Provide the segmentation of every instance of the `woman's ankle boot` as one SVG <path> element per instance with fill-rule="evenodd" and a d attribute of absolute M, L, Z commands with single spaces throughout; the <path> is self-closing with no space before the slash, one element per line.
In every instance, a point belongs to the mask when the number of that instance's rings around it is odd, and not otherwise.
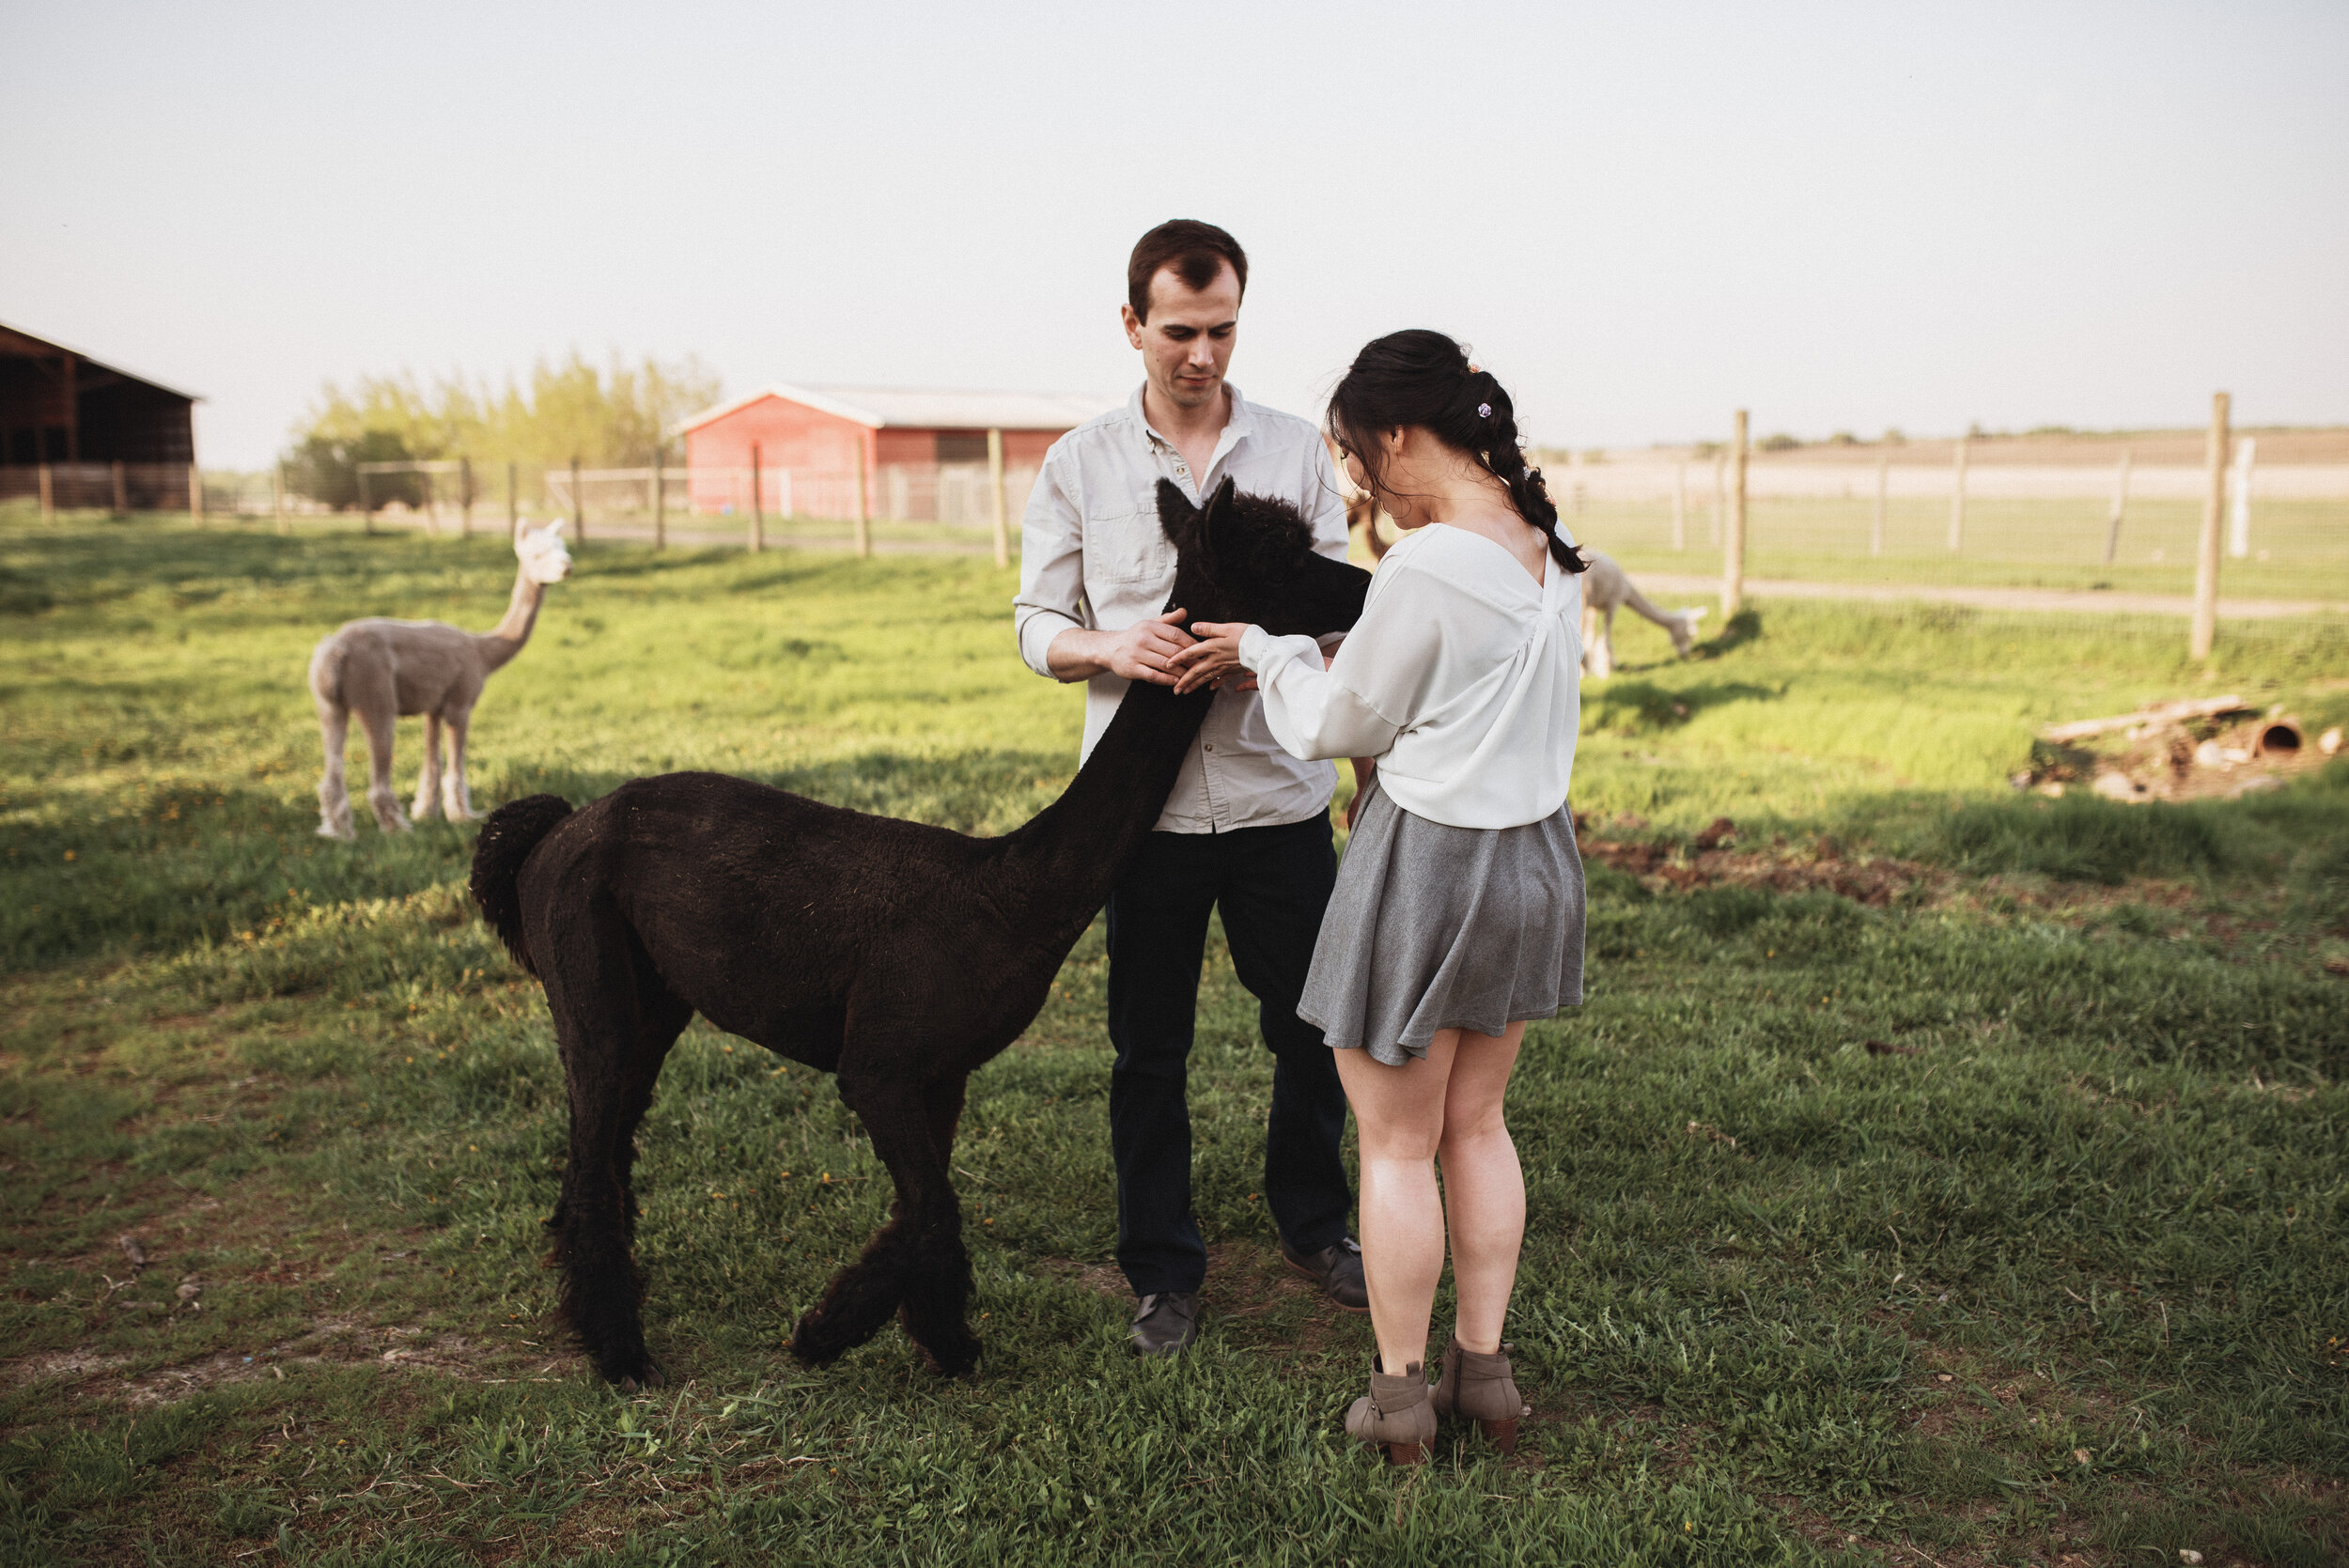
<path fill-rule="evenodd" d="M 1442 1358 L 1439 1378 L 1430 1397 L 1436 1414 L 1473 1420 L 1484 1436 L 1503 1454 L 1514 1453 L 1519 1421 L 1532 1413 L 1515 1388 L 1508 1353 L 1512 1346 L 1504 1342 L 1495 1354 L 1475 1353 L 1463 1348 L 1455 1336 Z"/>
<path fill-rule="evenodd" d="M 1350 1437 L 1383 1448 L 1389 1464 L 1414 1465 L 1424 1462 L 1426 1448 L 1436 1435 L 1436 1420 L 1422 1362 L 1413 1362 L 1399 1375 L 1385 1374 L 1375 1357 L 1369 1394 L 1354 1402 L 1345 1424 Z"/>

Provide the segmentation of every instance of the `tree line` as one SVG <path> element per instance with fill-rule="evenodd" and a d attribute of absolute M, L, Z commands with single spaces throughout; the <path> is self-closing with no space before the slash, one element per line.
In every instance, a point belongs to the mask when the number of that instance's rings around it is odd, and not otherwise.
<path fill-rule="evenodd" d="M 428 389 L 411 373 L 362 376 L 346 385 L 329 380 L 294 429 L 284 460 L 288 486 L 294 492 L 341 509 L 358 505 L 358 463 L 468 458 L 480 472 L 508 464 L 635 467 L 649 465 L 674 422 L 719 400 L 720 378 L 692 356 L 668 362 L 646 356 L 632 365 L 617 355 L 601 370 L 573 351 L 565 361 L 537 363 L 523 385 L 509 378 L 502 392 L 461 375 L 442 378 Z M 420 503 L 423 482 L 413 475 L 381 475 L 370 483 L 371 498 Z M 477 482 L 491 484 L 489 471 Z"/>

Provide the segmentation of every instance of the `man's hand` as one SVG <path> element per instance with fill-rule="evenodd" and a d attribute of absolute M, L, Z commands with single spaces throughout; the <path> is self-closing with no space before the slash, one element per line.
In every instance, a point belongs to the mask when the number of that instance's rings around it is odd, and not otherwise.
<path fill-rule="evenodd" d="M 1226 677 L 1238 671 L 1246 676 L 1234 690 L 1253 690 L 1256 682 L 1252 674 L 1247 674 L 1238 658 L 1238 644 L 1251 624 L 1198 622 L 1190 629 L 1200 640 L 1175 657 L 1174 666 L 1177 671 L 1176 692 L 1180 695 L 1206 686 L 1221 687 Z"/>
<path fill-rule="evenodd" d="M 1070 629 L 1054 637 L 1047 652 L 1047 665 L 1057 678 L 1072 681 L 1105 673 L 1159 685 L 1176 684 L 1176 657 L 1193 645 L 1193 638 L 1181 628 L 1188 612 L 1178 608 L 1117 632 Z"/>

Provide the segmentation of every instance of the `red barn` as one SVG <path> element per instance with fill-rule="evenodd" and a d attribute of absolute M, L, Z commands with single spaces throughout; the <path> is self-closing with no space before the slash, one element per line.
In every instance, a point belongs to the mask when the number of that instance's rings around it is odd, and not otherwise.
<path fill-rule="evenodd" d="M 1009 520 L 1016 526 L 1047 449 L 1060 435 L 1120 401 L 1085 395 L 775 385 L 693 415 L 677 427 L 686 441 L 691 507 L 703 514 L 747 510 L 754 458 L 764 510 L 770 513 L 977 524 L 992 522 L 989 437 L 1000 440 Z"/>

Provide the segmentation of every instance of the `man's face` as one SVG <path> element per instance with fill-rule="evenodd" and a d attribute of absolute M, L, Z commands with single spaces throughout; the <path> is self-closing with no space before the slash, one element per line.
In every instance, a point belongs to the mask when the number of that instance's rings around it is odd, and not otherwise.
<path fill-rule="evenodd" d="M 1143 356 L 1146 378 L 1151 387 L 1171 404 L 1183 409 L 1203 409 L 1220 396 L 1236 334 L 1241 289 L 1235 271 L 1226 262 L 1206 290 L 1191 290 L 1172 266 L 1159 270 L 1151 282 L 1147 320 L 1137 318 L 1130 305 L 1120 306 L 1129 341 Z"/>

